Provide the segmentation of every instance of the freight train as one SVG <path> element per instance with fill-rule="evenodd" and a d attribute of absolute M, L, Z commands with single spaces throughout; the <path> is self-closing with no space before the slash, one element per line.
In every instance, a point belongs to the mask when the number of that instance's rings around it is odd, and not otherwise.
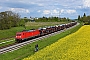
<path fill-rule="evenodd" d="M 24 39 L 24 41 L 30 38 L 39 37 L 37 36 L 42 36 L 56 32 L 62 30 L 66 29 L 73 26 L 77 24 L 77 22 L 69 22 L 71 23 L 63 24 L 54 26 L 44 27 L 46 28 L 41 28 L 34 30 L 35 29 L 29 30 L 25 30 L 21 32 L 17 32 L 15 38 L 16 42 L 22 42 Z"/>

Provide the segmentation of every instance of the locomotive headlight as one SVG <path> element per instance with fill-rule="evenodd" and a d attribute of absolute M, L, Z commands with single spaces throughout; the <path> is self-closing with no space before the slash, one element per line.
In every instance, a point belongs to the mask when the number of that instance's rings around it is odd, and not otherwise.
<path fill-rule="evenodd" d="M 16 37 L 17 39 L 17 36 Z"/>
<path fill-rule="evenodd" d="M 22 37 L 20 36 L 19 36 L 20 38 Z"/>

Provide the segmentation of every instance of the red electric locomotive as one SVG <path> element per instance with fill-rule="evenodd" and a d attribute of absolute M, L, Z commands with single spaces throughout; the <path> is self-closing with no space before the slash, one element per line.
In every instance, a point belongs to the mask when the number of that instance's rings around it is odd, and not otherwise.
<path fill-rule="evenodd" d="M 39 30 L 29 30 L 27 31 L 17 32 L 16 35 L 15 39 L 17 42 L 21 42 L 23 40 L 37 36 L 41 35 L 40 34 Z"/>

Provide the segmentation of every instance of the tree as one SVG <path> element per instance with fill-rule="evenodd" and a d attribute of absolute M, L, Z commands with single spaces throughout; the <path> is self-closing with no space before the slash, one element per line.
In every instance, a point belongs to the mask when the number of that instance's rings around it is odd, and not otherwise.
<path fill-rule="evenodd" d="M 21 19 L 19 24 L 21 25 L 19 26 L 23 26 L 26 30 L 25 21 L 24 19 L 23 19 Z"/>
<path fill-rule="evenodd" d="M 17 13 L 15 13 L 11 11 L 6 11 L 4 12 L 0 12 L 0 19 L 1 17 L 0 22 L 0 28 L 1 30 L 5 29 L 9 29 L 9 28 L 18 26 L 19 24 L 20 19 L 20 15 Z"/>
<path fill-rule="evenodd" d="M 80 22 L 80 15 L 78 15 L 78 19 Z"/>
<path fill-rule="evenodd" d="M 82 17 L 78 16 L 78 20 L 79 20 L 85 24 L 86 25 L 90 24 L 90 16 L 86 16 L 85 12 L 84 15 Z"/>
<path fill-rule="evenodd" d="M 86 17 L 86 14 L 84 13 L 83 17 Z"/>

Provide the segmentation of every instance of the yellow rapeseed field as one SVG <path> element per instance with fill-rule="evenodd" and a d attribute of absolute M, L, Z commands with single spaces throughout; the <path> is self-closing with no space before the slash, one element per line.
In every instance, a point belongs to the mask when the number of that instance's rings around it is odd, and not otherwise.
<path fill-rule="evenodd" d="M 24 60 L 90 60 L 90 26 L 88 25 L 86 25 L 82 27 L 76 32 L 67 36 L 66 37 L 61 39 L 54 43 L 49 46 L 48 46 L 45 48 L 37 52 L 33 55 L 23 59 Z"/>

